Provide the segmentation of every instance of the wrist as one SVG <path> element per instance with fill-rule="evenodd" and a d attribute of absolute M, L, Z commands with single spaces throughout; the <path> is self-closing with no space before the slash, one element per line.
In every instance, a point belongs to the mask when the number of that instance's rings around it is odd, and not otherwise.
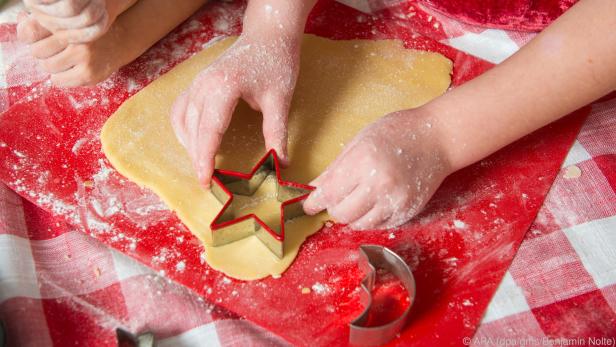
<path fill-rule="evenodd" d="M 456 112 L 456 117 L 451 117 L 449 109 L 445 109 L 441 103 L 440 99 L 445 97 L 447 93 L 431 102 L 420 107 L 421 113 L 424 114 L 426 124 L 430 124 L 434 133 L 430 136 L 434 136 L 436 145 L 441 154 L 443 162 L 448 166 L 450 172 L 455 172 L 471 164 L 476 160 L 472 158 L 473 149 L 471 149 L 472 143 L 472 139 L 467 138 L 466 124 L 462 121 L 463 117 Z"/>
<path fill-rule="evenodd" d="M 137 0 L 107 0 L 106 5 L 107 5 L 107 9 L 109 20 L 109 26 L 117 19 L 117 17 L 121 14 L 127 10 L 137 2 Z"/>
<path fill-rule="evenodd" d="M 142 45 L 134 41 L 126 38 L 134 36 L 122 21 L 116 21 L 111 27 L 109 31 L 94 44 L 99 43 L 102 49 L 109 49 L 110 53 L 109 58 L 109 62 L 110 66 L 114 71 L 131 62 L 136 58 L 143 53 Z"/>
<path fill-rule="evenodd" d="M 248 2 L 248 6 L 244 19 L 244 25 L 243 36 L 249 37 L 255 40 L 282 38 L 296 42 L 301 42 L 308 16 L 315 1 L 311 0 L 307 1 L 271 0 L 264 1 L 258 0 L 253 0 Z"/>

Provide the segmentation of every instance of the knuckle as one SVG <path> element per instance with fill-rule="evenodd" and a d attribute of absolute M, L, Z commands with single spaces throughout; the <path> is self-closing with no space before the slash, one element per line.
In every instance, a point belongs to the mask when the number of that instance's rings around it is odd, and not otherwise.
<path fill-rule="evenodd" d="M 32 23 L 37 22 L 41 25 L 49 30 L 53 30 L 59 28 L 58 23 L 55 17 L 47 16 L 35 12 L 32 15 L 33 20 Z"/>
<path fill-rule="evenodd" d="M 84 25 L 88 25 L 93 24 L 96 20 L 96 14 L 95 10 L 91 7 L 89 7 L 81 14 L 83 23 Z"/>
<path fill-rule="evenodd" d="M 330 210 L 332 211 L 328 211 L 333 218 L 337 221 L 341 223 L 349 223 L 351 220 L 349 213 L 349 211 L 339 209 L 335 207 Z"/>
<path fill-rule="evenodd" d="M 390 175 L 386 172 L 384 172 L 378 176 L 378 184 L 377 184 L 380 189 L 387 189 L 395 185 L 395 179 Z"/>
<path fill-rule="evenodd" d="M 25 43 L 33 43 L 38 41 L 39 31 L 36 26 L 34 20 L 28 20 L 21 23 L 17 25 L 17 39 Z"/>
<path fill-rule="evenodd" d="M 55 59 L 53 59 L 49 58 L 49 59 L 40 60 L 40 64 L 44 71 L 45 71 L 48 73 L 53 73 L 54 67 L 60 64 L 61 64 L 61 62 Z"/>
<path fill-rule="evenodd" d="M 21 42 L 26 44 L 34 42 L 33 37 L 33 32 L 24 27 L 26 26 L 19 25 L 17 28 L 17 39 Z"/>
<path fill-rule="evenodd" d="M 263 132 L 265 138 L 269 141 L 282 142 L 286 135 L 286 128 L 282 127 L 277 124 L 273 125 L 264 127 Z"/>
<path fill-rule="evenodd" d="M 58 12 L 63 16 L 69 17 L 73 16 L 78 15 L 78 7 L 75 1 L 63 1 L 58 4 Z"/>
<path fill-rule="evenodd" d="M 224 79 L 224 72 L 218 69 L 208 68 L 200 73 L 198 79 L 201 83 L 210 83 L 219 82 Z"/>

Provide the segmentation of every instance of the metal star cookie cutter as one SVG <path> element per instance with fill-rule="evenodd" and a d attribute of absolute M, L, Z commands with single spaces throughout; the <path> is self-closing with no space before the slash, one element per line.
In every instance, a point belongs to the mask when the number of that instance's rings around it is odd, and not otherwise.
<path fill-rule="evenodd" d="M 282 180 L 278 156 L 274 150 L 270 150 L 255 166 L 250 173 L 243 173 L 218 169 L 213 173 L 211 190 L 216 199 L 224 205 L 210 225 L 212 246 L 219 246 L 231 243 L 245 238 L 254 235 L 274 254 L 279 258 L 284 257 L 285 224 L 290 220 L 304 215 L 302 204 L 314 187 L 307 185 Z M 272 226 L 265 223 L 255 214 L 236 216 L 230 208 L 234 195 L 252 196 L 268 176 L 274 172 L 277 181 L 276 198 L 281 204 L 280 211 L 280 224 Z"/>
<path fill-rule="evenodd" d="M 350 336 L 349 341 L 352 345 L 371 346 L 376 346 L 385 344 L 392 340 L 403 328 L 411 308 L 415 300 L 416 292 L 416 287 L 414 277 L 410 269 L 404 260 L 394 252 L 385 247 L 377 245 L 361 245 L 358 263 L 359 268 L 366 274 L 361 283 L 361 292 L 360 301 L 365 308 L 363 312 L 355 319 L 350 324 Z M 369 312 L 372 304 L 372 291 L 374 288 L 377 268 L 385 269 L 397 277 L 408 292 L 410 303 L 403 313 L 396 319 L 386 324 L 378 326 L 364 326 L 369 316 Z"/>

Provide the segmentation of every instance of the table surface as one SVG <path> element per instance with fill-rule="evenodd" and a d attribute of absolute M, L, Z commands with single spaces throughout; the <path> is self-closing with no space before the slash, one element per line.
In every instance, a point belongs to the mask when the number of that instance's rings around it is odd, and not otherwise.
<path fill-rule="evenodd" d="M 48 345 L 69 339 L 86 343 L 99 340 L 98 332 L 111 326 L 130 324 L 136 331 L 146 328 L 162 336 L 161 345 L 194 345 L 196 341 L 222 345 L 267 344 L 286 344 L 281 338 L 201 298 L 117 252 L 55 220 L 5 187 L 0 190 L 0 319 L 12 318 L 7 328 L 22 338 L 20 345 Z M 475 336 L 475 346 L 494 345 L 494 338 L 612 337 L 616 336 L 616 232 L 616 100 L 606 100 L 595 104 L 545 202 L 491 303 Z M 457 22 L 433 12 L 434 22 L 443 27 L 444 37 L 437 37 L 438 41 L 495 63 L 503 60 L 531 38 L 533 34 L 474 28 Z M 2 91 L 45 78 L 34 66 L 24 64 L 22 71 L 12 76 L 1 75 Z M 10 24 L 0 28 L 3 65 L 8 66 L 25 52 L 12 41 Z M 344 1 L 364 11 L 382 11 L 378 2 Z M 0 105 L 8 106 L 15 100 L 5 93 L 0 95 Z M 581 176 L 567 175 L 579 167 Z M 79 252 L 79 256 L 67 256 Z"/>

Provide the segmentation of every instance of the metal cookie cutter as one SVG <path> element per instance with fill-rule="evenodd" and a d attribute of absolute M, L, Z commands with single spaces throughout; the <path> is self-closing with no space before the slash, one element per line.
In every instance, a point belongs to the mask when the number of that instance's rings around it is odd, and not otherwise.
<path fill-rule="evenodd" d="M 211 190 L 214 196 L 223 204 L 223 208 L 214 219 L 210 226 L 213 246 L 221 246 L 254 235 L 278 257 L 282 259 L 284 255 L 285 223 L 294 218 L 304 215 L 302 204 L 314 187 L 298 183 L 282 181 L 278 156 L 274 150 L 270 150 L 255 166 L 249 174 L 225 170 L 215 170 Z M 233 202 L 233 195 L 251 196 L 258 189 L 268 176 L 273 173 L 277 179 L 276 198 L 281 203 L 280 212 L 280 225 L 268 225 L 255 214 L 236 216 L 230 207 Z"/>
<path fill-rule="evenodd" d="M 2 347 L 6 346 L 7 343 L 5 335 L 4 323 L 1 320 L 0 322 L 0 347 Z"/>
<path fill-rule="evenodd" d="M 155 347 L 155 338 L 153 333 L 148 332 L 137 335 L 131 333 L 121 328 L 116 328 L 116 336 L 118 347 Z"/>
<path fill-rule="evenodd" d="M 404 260 L 399 256 L 388 248 L 377 245 L 362 245 L 360 248 L 360 257 L 358 262 L 358 266 L 366 275 L 361 283 L 362 290 L 360 299 L 365 308 L 363 312 L 355 319 L 350 324 L 350 343 L 354 345 L 369 346 L 375 346 L 385 344 L 394 338 L 403 328 L 415 298 L 416 293 L 416 289 L 414 277 L 410 269 Z M 406 289 L 409 295 L 410 303 L 403 313 L 396 319 L 384 325 L 368 327 L 364 326 L 368 318 L 370 309 L 372 304 L 372 292 L 375 283 L 377 267 L 387 270 L 398 278 Z"/>

